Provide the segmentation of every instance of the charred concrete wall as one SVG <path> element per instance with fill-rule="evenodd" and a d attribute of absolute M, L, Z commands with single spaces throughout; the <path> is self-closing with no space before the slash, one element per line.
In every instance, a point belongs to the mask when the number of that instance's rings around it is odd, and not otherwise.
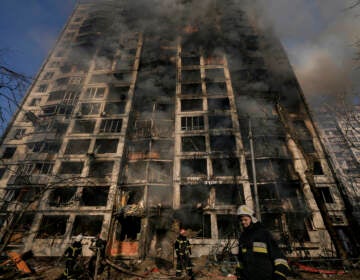
<path fill-rule="evenodd" d="M 253 19 L 247 15 L 243 1 L 173 1 L 103 1 L 78 5 L 26 98 L 25 103 L 4 142 L 2 149 L 3 216 L 2 241 L 6 246 L 22 250 L 32 249 L 39 256 L 61 255 L 76 234 L 83 233 L 87 241 L 99 234 L 108 241 L 108 254 L 128 258 L 151 257 L 171 261 L 173 254 L 173 242 L 180 226 L 188 229 L 194 246 L 194 256 L 207 255 L 212 247 L 237 238 L 240 229 L 236 217 L 236 209 L 241 204 L 255 205 L 254 178 L 252 173 L 249 132 L 253 134 L 256 173 L 262 220 L 292 256 L 333 256 L 335 252 L 331 238 L 339 240 L 335 229 L 347 228 L 348 223 L 344 213 L 344 205 L 299 87 L 283 50 L 269 30 L 261 30 Z M 142 17 L 144 8 L 149 14 L 146 19 Z M 87 247 L 84 254 L 91 254 Z"/>

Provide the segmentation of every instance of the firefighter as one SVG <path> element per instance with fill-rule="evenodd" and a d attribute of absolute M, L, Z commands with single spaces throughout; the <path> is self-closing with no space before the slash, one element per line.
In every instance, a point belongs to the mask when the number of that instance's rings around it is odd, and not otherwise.
<path fill-rule="evenodd" d="M 191 248 L 190 243 L 186 236 L 186 230 L 184 229 L 180 229 L 179 235 L 176 240 L 175 243 L 175 250 L 177 257 L 176 273 L 176 277 L 180 277 L 182 273 L 183 270 L 185 269 L 188 276 L 192 279 L 194 279 L 193 273 L 192 270 L 192 264 L 190 258 L 191 252 Z"/>
<path fill-rule="evenodd" d="M 240 221 L 243 227 L 243 231 L 239 239 L 239 260 L 237 268 L 237 275 L 238 279 L 247 280 L 285 280 L 289 271 L 289 266 L 284 256 L 269 231 L 265 229 L 261 223 L 254 217 L 254 211 L 245 205 L 242 205 L 238 208 L 237 213 L 240 217 Z"/>
<path fill-rule="evenodd" d="M 75 272 L 75 268 L 77 259 L 82 253 L 82 245 L 81 240 L 82 242 L 83 237 L 80 233 L 79 235 L 75 237 L 75 241 L 66 249 L 64 253 L 64 257 L 66 258 L 65 268 L 62 279 L 76 279 Z"/>

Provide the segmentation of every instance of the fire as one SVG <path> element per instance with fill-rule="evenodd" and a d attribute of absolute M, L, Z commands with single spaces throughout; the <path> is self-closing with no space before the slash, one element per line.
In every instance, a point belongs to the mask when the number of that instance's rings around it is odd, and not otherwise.
<path fill-rule="evenodd" d="M 183 32 L 186 34 L 192 34 L 199 31 L 199 28 L 196 26 L 192 25 L 188 25 L 183 28 Z"/>

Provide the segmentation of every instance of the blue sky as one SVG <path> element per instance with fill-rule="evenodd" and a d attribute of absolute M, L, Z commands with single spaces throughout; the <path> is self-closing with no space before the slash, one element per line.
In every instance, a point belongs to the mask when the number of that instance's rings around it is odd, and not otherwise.
<path fill-rule="evenodd" d="M 0 49 L 2 53 L 0 58 L 2 63 L 23 74 L 31 76 L 35 76 L 41 65 L 62 29 L 75 6 L 76 0 L 0 0 Z"/>

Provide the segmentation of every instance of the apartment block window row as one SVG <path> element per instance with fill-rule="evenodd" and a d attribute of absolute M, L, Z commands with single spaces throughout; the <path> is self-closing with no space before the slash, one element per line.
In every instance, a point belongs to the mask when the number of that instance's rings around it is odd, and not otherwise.
<path fill-rule="evenodd" d="M 122 119 L 101 119 L 100 121 L 100 125 L 99 132 L 102 133 L 120 133 L 122 128 Z M 96 122 L 96 120 L 76 120 L 74 124 L 73 131 L 71 132 L 76 133 L 94 133 Z"/>
<path fill-rule="evenodd" d="M 85 154 L 89 152 L 90 142 L 91 144 L 91 139 L 83 139 L 81 140 L 75 139 L 68 141 L 65 151 L 65 154 L 69 155 L 74 154 Z M 111 153 L 116 153 L 118 144 L 118 139 L 96 139 L 94 150 L 94 153 L 98 154 Z"/>
<path fill-rule="evenodd" d="M 29 163 L 26 163 L 19 166 L 17 170 L 17 174 L 21 176 L 34 175 L 49 175 L 51 174 L 53 169 L 54 163 L 50 162 L 33 162 Z"/>
<path fill-rule="evenodd" d="M 213 176 L 241 176 L 240 169 L 240 164 L 238 158 L 211 158 L 211 161 Z M 195 159 L 181 159 L 181 177 L 199 177 L 208 176 L 207 158 L 197 158 Z"/>
<path fill-rule="evenodd" d="M 79 113 L 83 115 L 97 115 L 101 113 L 104 115 L 123 114 L 124 114 L 125 110 L 126 102 L 120 101 L 121 102 L 116 102 L 96 103 L 81 103 Z"/>
<path fill-rule="evenodd" d="M 207 116 L 191 116 L 187 117 L 181 117 L 181 130 L 185 131 L 204 130 L 204 121 L 206 117 Z M 230 129 L 233 127 L 232 122 L 231 116 L 229 115 L 209 115 L 208 118 L 209 125 L 209 129 Z"/>
<path fill-rule="evenodd" d="M 89 168 L 89 172 L 88 176 L 91 177 L 100 178 L 104 178 L 110 176 L 111 176 L 113 168 L 114 162 L 112 161 L 92 161 Z M 63 175 L 71 175 L 78 176 L 82 173 L 84 165 L 84 162 L 78 161 L 79 162 L 73 161 L 65 161 L 61 163 L 60 168 L 58 172 L 58 174 Z"/>

